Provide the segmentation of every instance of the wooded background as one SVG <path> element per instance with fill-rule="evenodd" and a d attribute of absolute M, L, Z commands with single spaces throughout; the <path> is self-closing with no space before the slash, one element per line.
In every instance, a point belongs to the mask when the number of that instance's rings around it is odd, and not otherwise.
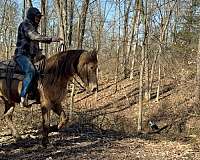
<path fill-rule="evenodd" d="M 166 77 L 174 80 L 178 83 L 181 83 L 192 77 L 197 77 L 196 98 L 198 103 L 200 99 L 200 43 L 199 36 L 200 4 L 200 0 L 40 0 L 24 0 L 20 1 L 12 0 L 0 0 L 0 55 L 2 59 L 9 59 L 14 53 L 18 25 L 25 17 L 26 10 L 30 6 L 38 7 L 44 16 L 41 21 L 40 33 L 49 36 L 59 36 L 63 38 L 68 49 L 74 49 L 79 48 L 88 49 L 95 48 L 98 50 L 99 64 L 99 78 L 104 75 L 114 76 L 117 90 L 117 82 L 121 79 L 127 78 L 134 79 L 137 70 L 140 78 L 138 82 L 139 90 L 139 107 L 138 130 L 142 130 L 142 111 L 144 102 L 150 100 L 153 83 L 157 85 L 156 100 L 159 101 L 160 91 L 162 84 Z M 56 53 L 59 44 L 42 45 L 44 54 L 49 57 Z"/>

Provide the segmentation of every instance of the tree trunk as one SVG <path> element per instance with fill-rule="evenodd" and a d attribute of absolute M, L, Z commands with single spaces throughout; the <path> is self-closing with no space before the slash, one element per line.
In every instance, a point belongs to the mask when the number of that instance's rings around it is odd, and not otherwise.
<path fill-rule="evenodd" d="M 138 33 L 139 29 L 140 17 L 141 12 L 140 7 L 140 0 L 138 0 L 135 2 L 136 8 L 136 13 L 134 18 L 133 27 L 132 25 L 133 29 L 132 35 L 134 35 L 133 42 L 133 54 L 131 66 L 130 79 L 131 81 L 133 78 L 134 70 L 135 60 L 135 56 L 137 47 L 138 39 Z"/>
<path fill-rule="evenodd" d="M 142 48 L 141 57 L 140 72 L 139 89 L 139 108 L 138 125 L 138 131 L 139 133 L 142 129 L 143 113 L 143 105 L 144 89 L 144 82 L 143 84 L 144 76 L 145 76 L 144 73 L 145 66 L 147 65 L 146 60 L 147 62 L 147 56 L 146 58 L 147 52 L 146 54 L 147 50 L 146 48 L 147 46 L 147 40 L 148 36 L 147 38 L 148 31 L 147 16 L 147 0 L 145 0 L 145 5 L 144 5 L 142 0 L 140 0 L 139 4 L 140 6 L 140 10 L 144 12 L 142 12 L 143 20 L 143 24 L 144 28 L 143 39 Z M 145 88 L 147 88 L 146 85 Z"/>
<path fill-rule="evenodd" d="M 75 4 L 74 0 L 70 0 L 69 11 L 69 27 L 68 40 L 68 44 L 70 48 L 72 44 L 72 37 L 73 31 L 73 27 L 74 13 L 74 2 Z"/>
<path fill-rule="evenodd" d="M 65 30 L 63 18 L 63 11 L 62 0 L 56 0 L 55 3 L 57 11 L 57 14 L 59 18 L 59 30 L 58 28 L 59 33 L 59 37 L 61 37 L 64 41 L 65 39 Z"/>
<path fill-rule="evenodd" d="M 144 74 L 145 58 L 145 42 L 144 42 L 143 41 L 141 56 L 142 63 L 140 65 L 140 73 L 139 88 L 139 105 L 138 120 L 138 131 L 139 133 L 142 129 L 143 111 L 143 87 L 144 83 L 143 85 Z M 144 40 L 145 41 L 145 38 Z"/>
<path fill-rule="evenodd" d="M 124 76 L 124 78 L 127 78 L 128 76 L 128 61 L 127 59 L 129 58 L 127 54 L 128 38 L 128 29 L 129 15 L 131 4 L 132 1 L 130 0 L 128 0 L 128 5 L 126 1 L 124 1 L 124 9 L 125 7 L 124 12 L 125 12 L 124 21 L 124 30 L 123 45 L 123 66 L 124 72 L 123 70 Z"/>
<path fill-rule="evenodd" d="M 119 61 L 120 53 L 121 43 L 120 38 L 121 36 L 120 31 L 121 33 L 121 29 L 120 25 L 121 27 L 120 19 L 121 15 L 121 11 L 120 0 L 117 2 L 119 2 L 118 7 L 118 15 L 119 19 L 118 24 L 118 34 L 117 47 L 117 51 L 115 67 L 116 67 L 115 70 L 115 92 L 113 93 L 116 93 L 118 89 L 118 81 L 119 67 L 120 59 Z M 117 10 L 116 8 L 115 13 L 117 13 L 116 10 Z M 115 22 L 115 19 L 114 20 Z"/>
<path fill-rule="evenodd" d="M 63 11 L 63 18 L 64 32 L 65 36 L 64 34 L 64 43 L 67 44 L 69 43 L 67 42 L 68 40 L 67 36 L 68 38 L 68 5 L 67 0 L 63 0 L 63 3 L 61 3 L 63 6 L 62 13 Z"/>
<path fill-rule="evenodd" d="M 48 34 L 47 33 L 47 8 L 48 0 L 41 0 L 41 12 L 43 16 L 42 15 L 41 26 L 41 33 L 44 35 Z M 47 44 L 43 44 L 42 47 L 43 45 L 45 55 L 47 56 L 48 52 L 48 48 Z"/>
<path fill-rule="evenodd" d="M 161 17 L 160 30 L 159 45 L 158 60 L 158 73 L 159 71 L 158 78 L 157 94 L 156 100 L 157 100 L 158 103 L 159 99 L 160 92 L 161 76 L 161 65 L 160 67 L 161 59 L 161 55 L 164 51 L 164 45 L 163 45 L 164 43 L 166 31 L 169 24 L 170 19 L 172 14 L 172 12 L 176 4 L 176 0 L 174 4 L 169 10 L 168 16 L 167 13 L 166 13 L 165 17 Z"/>
<path fill-rule="evenodd" d="M 84 36 L 85 30 L 85 26 L 87 14 L 88 9 L 89 5 L 89 0 L 84 0 L 82 4 L 82 9 L 81 14 L 79 18 L 79 22 L 78 33 L 78 45 L 77 43 L 78 48 L 82 48 Z"/>
<path fill-rule="evenodd" d="M 197 66 L 196 81 L 196 91 L 195 97 L 196 105 L 197 103 L 199 109 L 200 104 L 200 36 L 199 38 L 198 50 L 197 55 L 197 63 L 196 61 Z"/>
<path fill-rule="evenodd" d="M 148 11 L 148 0 L 145 0 L 145 3 L 143 8 L 144 12 L 144 21 L 143 19 L 144 23 L 144 44 L 145 48 L 144 59 L 145 63 L 144 68 L 144 74 L 145 84 L 143 85 L 145 85 L 144 89 L 145 87 L 144 94 L 144 99 L 147 101 L 149 101 L 149 48 L 148 50 L 149 46 L 149 18 L 150 20 L 148 13 L 149 9 Z"/>
<path fill-rule="evenodd" d="M 23 19 L 27 18 L 26 17 L 27 10 L 31 7 L 33 7 L 32 2 L 32 0 L 24 0 L 24 4 L 23 15 Z"/>
<path fill-rule="evenodd" d="M 1 22 L 0 27 L 0 32 L 2 32 L 3 24 L 4 26 L 4 21 L 6 17 L 5 18 L 6 12 L 6 10 L 7 6 L 6 8 L 8 0 L 6 0 L 4 5 L 3 10 Z"/>
<path fill-rule="evenodd" d="M 161 70 L 160 59 L 162 51 L 162 49 L 159 49 L 158 58 L 158 83 L 157 88 L 156 101 L 159 102 L 160 92 L 161 78 Z M 161 48 L 161 47 L 160 46 L 160 48 Z"/>
<path fill-rule="evenodd" d="M 153 83 L 154 73 L 155 66 L 157 61 L 158 53 L 157 52 L 155 56 L 154 57 L 154 58 L 151 68 L 150 75 L 149 88 L 149 101 L 151 98 L 151 92 Z"/>
<path fill-rule="evenodd" d="M 71 122 L 73 113 L 74 103 L 74 98 L 75 88 L 74 82 L 75 84 L 75 82 L 74 77 L 71 85 L 71 90 L 70 101 L 70 105 L 69 118 L 70 123 Z"/>

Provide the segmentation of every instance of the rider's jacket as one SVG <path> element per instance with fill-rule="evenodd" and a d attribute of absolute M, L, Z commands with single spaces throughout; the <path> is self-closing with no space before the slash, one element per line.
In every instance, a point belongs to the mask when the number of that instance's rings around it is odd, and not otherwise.
<path fill-rule="evenodd" d="M 41 54 L 39 46 L 39 42 L 45 43 L 49 43 L 52 42 L 52 38 L 46 36 L 40 35 L 37 29 L 38 29 L 38 24 L 35 23 L 35 16 L 39 13 L 41 13 L 35 8 L 33 7 L 29 9 L 27 13 L 27 18 L 19 25 L 18 30 L 17 42 L 16 45 L 15 56 L 21 55 L 21 54 L 26 56 L 32 59 L 40 54 Z"/>

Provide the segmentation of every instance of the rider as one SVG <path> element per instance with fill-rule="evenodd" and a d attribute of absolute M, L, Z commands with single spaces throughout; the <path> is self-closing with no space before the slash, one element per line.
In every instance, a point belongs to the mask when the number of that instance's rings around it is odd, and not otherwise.
<path fill-rule="evenodd" d="M 27 15 L 25 20 L 19 25 L 18 29 L 18 33 L 16 46 L 15 55 L 15 60 L 19 66 L 21 70 L 25 73 L 25 78 L 23 79 L 21 92 L 20 95 L 21 99 L 20 106 L 22 107 L 27 105 L 27 101 L 26 97 L 27 91 L 30 86 L 31 82 L 33 79 L 36 73 L 36 71 L 33 64 L 33 60 L 36 58 L 38 59 L 46 57 L 44 55 L 43 56 L 39 47 L 39 42 L 44 43 L 58 42 L 62 40 L 61 38 L 57 37 L 49 37 L 39 34 L 38 29 L 39 24 L 42 16 L 41 12 L 36 8 L 34 7 L 30 7 L 27 12 Z"/>

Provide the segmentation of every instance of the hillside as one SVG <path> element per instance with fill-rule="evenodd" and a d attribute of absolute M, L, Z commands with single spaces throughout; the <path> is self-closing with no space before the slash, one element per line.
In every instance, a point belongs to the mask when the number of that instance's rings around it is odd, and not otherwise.
<path fill-rule="evenodd" d="M 193 101 L 194 97 L 194 78 L 191 78 L 184 83 L 178 84 L 175 80 L 165 79 L 162 84 L 161 96 L 159 103 L 155 102 L 154 95 L 149 103 L 145 103 L 144 108 L 144 119 L 143 124 L 144 128 L 142 133 L 137 133 L 137 116 L 138 108 L 137 104 L 138 98 L 138 85 L 136 80 L 131 81 L 127 79 L 118 81 L 118 90 L 115 94 L 115 85 L 113 79 L 111 78 L 106 80 L 102 79 L 99 84 L 99 90 L 96 102 L 95 96 L 84 93 L 77 94 L 75 97 L 75 106 L 73 114 L 73 120 L 70 125 L 60 132 L 54 132 L 50 134 L 50 140 L 51 144 L 45 149 L 41 147 L 41 143 L 40 124 L 41 120 L 39 107 L 35 106 L 30 109 L 16 107 L 14 120 L 23 137 L 23 141 L 15 142 L 6 126 L 4 121 L 0 122 L 1 127 L 0 138 L 0 159 L 36 159 L 44 159 L 48 160 L 55 159 L 103 159 L 107 160 L 112 159 L 172 159 L 200 159 L 199 149 L 200 145 L 199 133 L 200 127 L 200 123 L 199 110 L 195 106 Z M 147 122 L 152 119 L 160 128 L 164 127 L 164 129 L 158 133 L 154 133 L 149 127 Z M 53 115 L 52 124 L 55 124 L 57 117 Z M 66 111 L 68 110 L 66 106 L 68 99 L 63 103 Z"/>

